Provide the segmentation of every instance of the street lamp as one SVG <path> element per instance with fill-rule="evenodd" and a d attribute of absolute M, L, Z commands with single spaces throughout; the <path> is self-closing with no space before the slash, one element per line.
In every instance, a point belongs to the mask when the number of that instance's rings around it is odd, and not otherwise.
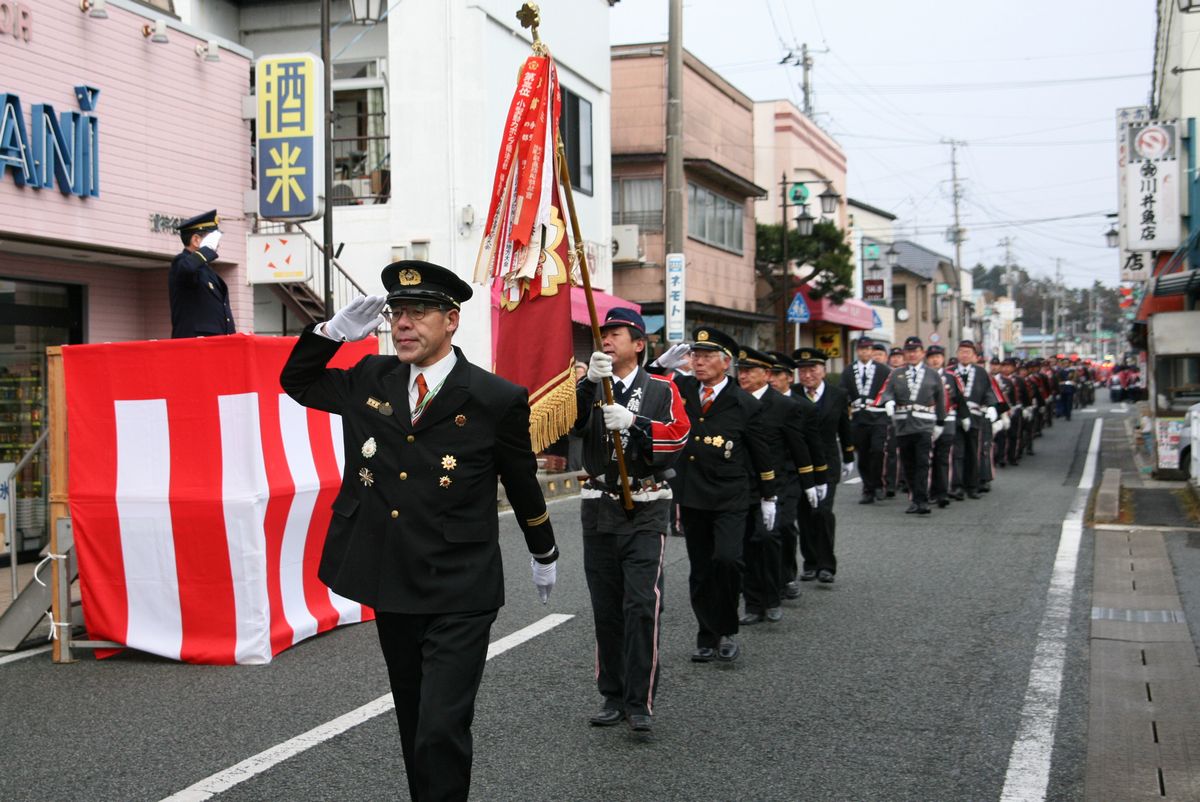
<path fill-rule="evenodd" d="M 895 248 L 894 243 L 890 244 L 888 249 L 885 253 L 885 257 L 887 265 L 893 268 L 897 266 L 898 262 L 899 253 Z"/>
<path fill-rule="evenodd" d="M 355 24 L 374 24 L 381 21 L 383 13 L 383 0 L 350 0 L 352 19 Z"/>
<path fill-rule="evenodd" d="M 839 201 L 841 197 L 838 193 L 833 190 L 832 186 L 827 184 L 825 191 L 818 196 L 820 201 L 822 214 L 826 215 L 830 215 L 836 212 Z"/>
<path fill-rule="evenodd" d="M 1107 247 L 1114 248 L 1118 247 L 1119 243 L 1119 233 L 1114 224 L 1105 234 L 1105 239 Z"/>
<path fill-rule="evenodd" d="M 801 237 L 807 237 L 812 235 L 815 219 L 809 212 L 807 204 L 801 204 L 801 214 L 795 218 L 797 225 L 798 232 Z"/>

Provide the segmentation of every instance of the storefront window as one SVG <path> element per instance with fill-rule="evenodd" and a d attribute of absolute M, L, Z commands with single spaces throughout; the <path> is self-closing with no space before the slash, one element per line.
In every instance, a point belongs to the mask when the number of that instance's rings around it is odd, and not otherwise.
<path fill-rule="evenodd" d="M 0 463 L 17 464 L 41 436 L 46 422 L 46 347 L 82 341 L 82 291 L 80 287 L 0 278 L 0 444 Z M 13 510 L 17 548 L 19 552 L 39 549 L 45 543 L 48 532 L 46 515 L 48 466 L 44 447 L 16 477 Z M 0 503 L 0 512 L 8 513 L 7 501 Z M 0 480 L 8 475 L 9 467 L 4 467 Z"/>

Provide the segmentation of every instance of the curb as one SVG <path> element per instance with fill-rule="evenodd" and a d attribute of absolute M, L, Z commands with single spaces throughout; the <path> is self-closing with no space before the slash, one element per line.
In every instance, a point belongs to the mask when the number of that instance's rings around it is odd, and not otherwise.
<path fill-rule="evenodd" d="M 542 473 L 538 472 L 537 478 L 544 497 L 548 501 L 552 499 L 578 495 L 582 482 L 587 475 L 575 472 L 551 473 Z M 499 509 L 510 509 L 505 489 L 501 483 L 498 488 Z"/>

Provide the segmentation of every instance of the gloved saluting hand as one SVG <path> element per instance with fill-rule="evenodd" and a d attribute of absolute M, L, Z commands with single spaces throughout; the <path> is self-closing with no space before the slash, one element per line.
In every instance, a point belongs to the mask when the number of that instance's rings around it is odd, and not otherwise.
<path fill-rule="evenodd" d="M 685 343 L 681 343 L 673 346 L 658 357 L 652 364 L 652 366 L 666 369 L 673 370 L 683 364 L 691 349 L 690 344 Z"/>
<path fill-rule="evenodd" d="M 613 374 L 612 367 L 613 361 L 612 356 L 601 351 L 597 351 L 592 353 L 589 363 L 586 376 L 589 381 L 593 383 L 599 383 L 606 378 L 611 378 Z"/>
<path fill-rule="evenodd" d="M 764 527 L 768 530 L 773 530 L 775 527 L 776 513 L 776 498 L 765 498 L 760 501 L 760 506 Z"/>
<path fill-rule="evenodd" d="M 385 321 L 381 313 L 386 303 L 386 296 L 374 295 L 355 298 L 335 314 L 332 319 L 317 327 L 317 333 L 337 341 L 358 341 L 374 333 Z"/>
<path fill-rule="evenodd" d="M 535 558 L 531 557 L 530 561 L 532 578 L 540 600 L 544 604 L 548 603 L 548 598 L 556 583 L 556 571 L 557 561 L 546 564 L 539 563 Z"/>
<path fill-rule="evenodd" d="M 615 403 L 610 405 L 602 405 L 601 408 L 604 416 L 606 429 L 610 431 L 616 431 L 628 429 L 633 426 L 636 416 L 624 406 Z"/>
<path fill-rule="evenodd" d="M 200 248 L 208 248 L 217 253 L 219 242 L 223 233 L 219 230 L 214 230 L 204 237 L 202 239 L 199 245 Z"/>

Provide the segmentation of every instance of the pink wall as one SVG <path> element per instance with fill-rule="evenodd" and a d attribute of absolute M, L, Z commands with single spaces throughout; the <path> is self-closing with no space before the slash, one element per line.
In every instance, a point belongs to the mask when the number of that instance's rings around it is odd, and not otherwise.
<path fill-rule="evenodd" d="M 186 217 L 216 207 L 222 216 L 221 260 L 239 330 L 250 331 L 253 321 L 252 291 L 244 282 L 246 220 L 242 216 L 243 192 L 251 188 L 249 124 L 241 119 L 241 98 L 249 93 L 250 61 L 226 49 L 215 64 L 198 58 L 193 48 L 202 41 L 170 28 L 168 44 L 153 44 L 141 34 L 146 18 L 109 4 L 108 19 L 89 19 L 72 0 L 29 3 L 34 18 L 29 42 L 9 37 L 0 38 L 0 91 L 19 95 L 27 128 L 32 104 L 51 103 L 57 113 L 80 110 L 72 88 L 83 83 L 101 90 L 94 114 L 99 118 L 100 197 L 86 198 L 63 194 L 56 188 L 17 187 L 8 169 L 0 177 L 0 234 L 94 246 L 163 259 L 164 269 L 182 246 L 176 234 L 151 231 L 150 214 Z M 125 339 L 105 333 L 141 329 L 144 336 L 164 335 L 159 311 L 167 306 L 164 271 L 154 270 L 130 279 L 138 288 L 137 296 L 123 295 L 111 314 L 138 314 L 138 321 L 112 326 L 103 317 L 95 323 L 94 340 Z M 113 285 L 112 272 L 85 264 L 71 267 L 71 280 L 93 284 L 90 273 L 97 272 L 94 293 Z M 17 262 L 0 253 L 0 274 Z M 135 313 L 128 308 L 136 296 L 146 311 Z"/>

